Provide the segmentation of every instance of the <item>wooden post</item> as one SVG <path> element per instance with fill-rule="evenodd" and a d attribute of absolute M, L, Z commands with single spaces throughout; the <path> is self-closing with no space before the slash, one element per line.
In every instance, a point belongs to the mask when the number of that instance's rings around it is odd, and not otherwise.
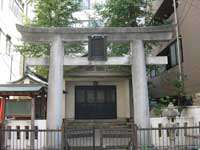
<path fill-rule="evenodd" d="M 31 139 L 30 144 L 31 144 L 30 147 L 31 145 L 31 150 L 35 149 L 34 148 L 35 133 L 34 131 L 35 129 L 35 97 L 32 97 L 31 104 L 31 136 L 30 141 Z"/>

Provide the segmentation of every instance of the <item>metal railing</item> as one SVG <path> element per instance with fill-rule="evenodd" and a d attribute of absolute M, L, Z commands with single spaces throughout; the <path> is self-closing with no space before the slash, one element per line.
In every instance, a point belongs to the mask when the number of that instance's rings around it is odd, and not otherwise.
<path fill-rule="evenodd" d="M 174 150 L 196 150 L 200 149 L 200 126 L 190 127 L 185 127 L 153 128 L 137 128 L 135 125 L 134 128 L 94 128 L 96 127 L 89 128 L 85 127 L 79 128 L 65 128 L 62 130 L 39 130 L 17 129 L 0 129 L 0 150 L 42 150 L 46 149 L 51 150 L 104 150 L 161 150 Z"/>
<path fill-rule="evenodd" d="M 135 145 L 135 149 L 150 150 L 150 149 L 157 150 L 169 150 L 167 149 L 174 150 L 196 150 L 200 149 L 200 126 L 195 126 L 197 127 L 179 127 L 159 128 L 138 128 L 137 131 L 137 144 Z"/>
<path fill-rule="evenodd" d="M 112 129 L 87 128 L 71 129 L 66 128 L 63 130 L 40 130 L 18 129 L 0 129 L 0 149 L 3 150 L 41 150 L 45 149 L 52 150 L 59 150 L 63 149 L 68 150 L 87 150 L 108 149 L 127 150 L 131 148 L 132 144 L 132 133 L 133 133 L 131 129 L 120 128 Z"/>
<path fill-rule="evenodd" d="M 132 143 L 132 130 L 127 128 L 116 128 L 112 129 L 92 128 L 83 128 L 75 129 L 69 128 L 71 129 L 65 129 L 65 136 L 64 136 L 66 148 L 68 148 L 68 150 L 105 150 L 103 149 L 112 150 L 110 149 L 115 150 L 113 149 L 120 150 L 132 150 L 131 148 L 133 144 Z"/>
<path fill-rule="evenodd" d="M 29 149 L 33 150 L 52 149 L 52 150 L 61 149 L 62 137 L 61 130 L 38 130 L 20 129 L 0 129 L 0 149 L 3 150 L 29 150 Z"/>

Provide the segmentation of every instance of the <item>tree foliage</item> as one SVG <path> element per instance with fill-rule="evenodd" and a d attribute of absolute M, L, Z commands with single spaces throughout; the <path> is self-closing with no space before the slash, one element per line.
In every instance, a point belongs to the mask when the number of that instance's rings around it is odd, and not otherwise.
<path fill-rule="evenodd" d="M 79 4 L 77 1 L 73 0 L 36 0 L 35 2 L 35 6 L 36 12 L 35 10 L 36 15 L 35 19 L 33 23 L 37 26 L 58 27 L 65 27 L 71 25 L 74 21 L 75 20 L 72 15 L 74 11 L 75 13 L 79 8 Z"/>
<path fill-rule="evenodd" d="M 28 22 L 27 26 L 32 26 L 53 27 L 68 27 L 72 25 L 76 20 L 73 16 L 72 14 L 77 11 L 79 10 L 79 6 L 80 6 L 79 2 L 74 0 L 35 0 L 34 5 L 35 3 L 35 17 L 33 21 L 32 22 Z M 22 45 L 17 47 L 18 51 L 26 58 L 27 57 L 35 57 L 48 56 L 49 54 L 50 46 L 49 44 L 27 43 L 26 42 Z M 75 53 L 79 53 L 83 52 L 84 49 L 81 43 L 76 44 L 72 43 L 72 44 L 67 43 L 66 45 L 65 43 L 65 54 Z M 36 67 L 36 70 L 40 75 L 47 76 L 48 69 L 40 66 L 41 67 L 37 66 L 39 67 Z"/>
<path fill-rule="evenodd" d="M 138 22 L 140 17 L 144 17 L 144 13 L 145 13 L 144 9 L 142 7 L 143 2 L 140 0 L 107 0 L 106 4 L 102 6 L 97 6 L 97 9 L 100 14 L 105 22 L 105 26 L 114 27 L 134 27 L 139 25 Z"/>
<path fill-rule="evenodd" d="M 145 3 L 144 4 L 143 0 L 107 0 L 105 5 L 100 5 L 95 8 L 97 8 L 97 12 L 102 16 L 102 18 L 104 21 L 105 26 L 112 27 L 134 27 L 141 26 L 144 19 L 146 13 L 145 8 L 144 9 Z M 111 55 L 114 56 L 118 56 L 123 55 L 128 53 L 129 49 L 129 43 L 113 43 L 109 45 L 109 49 L 111 49 Z"/>

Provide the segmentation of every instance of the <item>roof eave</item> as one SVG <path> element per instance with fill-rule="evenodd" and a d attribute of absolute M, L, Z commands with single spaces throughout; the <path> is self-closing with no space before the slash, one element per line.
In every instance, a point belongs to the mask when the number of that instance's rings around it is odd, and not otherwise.
<path fill-rule="evenodd" d="M 162 22 L 170 17 L 171 15 L 174 11 L 173 4 L 173 0 L 164 0 L 154 15 L 152 20 L 153 20 L 157 21 Z"/>

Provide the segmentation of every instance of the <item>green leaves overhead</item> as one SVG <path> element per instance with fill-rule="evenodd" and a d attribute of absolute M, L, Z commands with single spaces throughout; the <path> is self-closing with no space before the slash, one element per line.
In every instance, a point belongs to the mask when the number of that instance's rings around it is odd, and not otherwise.
<path fill-rule="evenodd" d="M 79 10 L 79 6 L 80 6 L 79 2 L 78 2 L 74 0 L 36 0 L 34 1 L 35 7 L 35 17 L 33 21 L 32 22 L 28 22 L 27 26 L 31 26 L 52 27 L 68 27 L 72 25 L 76 20 L 73 16 L 72 14 L 77 11 Z M 25 57 L 40 57 L 49 56 L 50 49 L 50 45 L 48 44 L 38 43 L 32 44 L 34 43 L 26 43 L 26 41 L 23 45 L 19 46 L 17 46 L 18 51 Z M 82 43 L 76 44 L 72 43 L 74 44 L 65 44 L 65 54 L 76 53 L 81 53 L 84 49 L 82 45 Z M 44 68 L 43 66 L 38 66 L 36 67 L 35 68 L 36 72 L 41 75 L 47 77 L 48 72 L 48 68 Z"/>
<path fill-rule="evenodd" d="M 78 10 L 79 10 L 79 3 L 73 0 L 36 0 L 36 6 L 35 4 L 36 12 L 35 10 L 36 16 L 36 17 L 34 21 L 34 25 L 38 26 L 55 27 L 59 27 L 68 26 L 73 23 L 75 19 L 73 18 L 72 13 Z"/>
<path fill-rule="evenodd" d="M 74 19 L 72 14 L 77 11 L 79 10 L 79 6 L 80 6 L 79 2 L 78 2 L 74 0 L 35 0 L 35 18 L 32 23 L 28 24 L 31 26 L 53 27 L 67 27 L 72 25 L 76 19 L 75 18 Z M 18 46 L 18 49 L 21 54 L 26 57 L 35 57 L 48 56 L 49 54 L 49 50 L 50 46 L 47 44 L 41 44 L 25 43 L 21 46 Z M 83 48 L 82 44 L 68 44 L 64 46 L 66 47 L 65 53 L 70 54 L 68 53 L 73 53 L 77 52 L 80 53 L 83 49 Z"/>
<path fill-rule="evenodd" d="M 18 51 L 24 56 L 27 57 L 38 57 L 47 56 L 49 55 L 49 51 L 50 47 L 48 44 L 40 44 L 26 43 L 22 44 L 24 45 L 17 46 Z"/>
<path fill-rule="evenodd" d="M 105 5 L 98 5 L 96 6 L 97 10 L 97 12 L 101 15 L 103 20 L 105 24 L 105 26 L 112 27 L 135 27 L 140 25 L 139 21 L 143 19 L 145 14 L 143 1 L 141 0 L 107 0 Z M 129 43 L 111 43 L 109 46 L 110 51 L 111 49 L 111 55 L 114 56 L 121 56 L 125 54 L 128 54 L 129 50 Z"/>
<path fill-rule="evenodd" d="M 142 17 L 144 17 L 144 10 L 142 7 L 143 2 L 140 0 L 107 0 L 106 4 L 103 6 L 97 6 L 97 9 L 100 14 L 103 18 L 106 26 L 119 27 L 131 27 L 138 26 L 138 19 Z"/>

